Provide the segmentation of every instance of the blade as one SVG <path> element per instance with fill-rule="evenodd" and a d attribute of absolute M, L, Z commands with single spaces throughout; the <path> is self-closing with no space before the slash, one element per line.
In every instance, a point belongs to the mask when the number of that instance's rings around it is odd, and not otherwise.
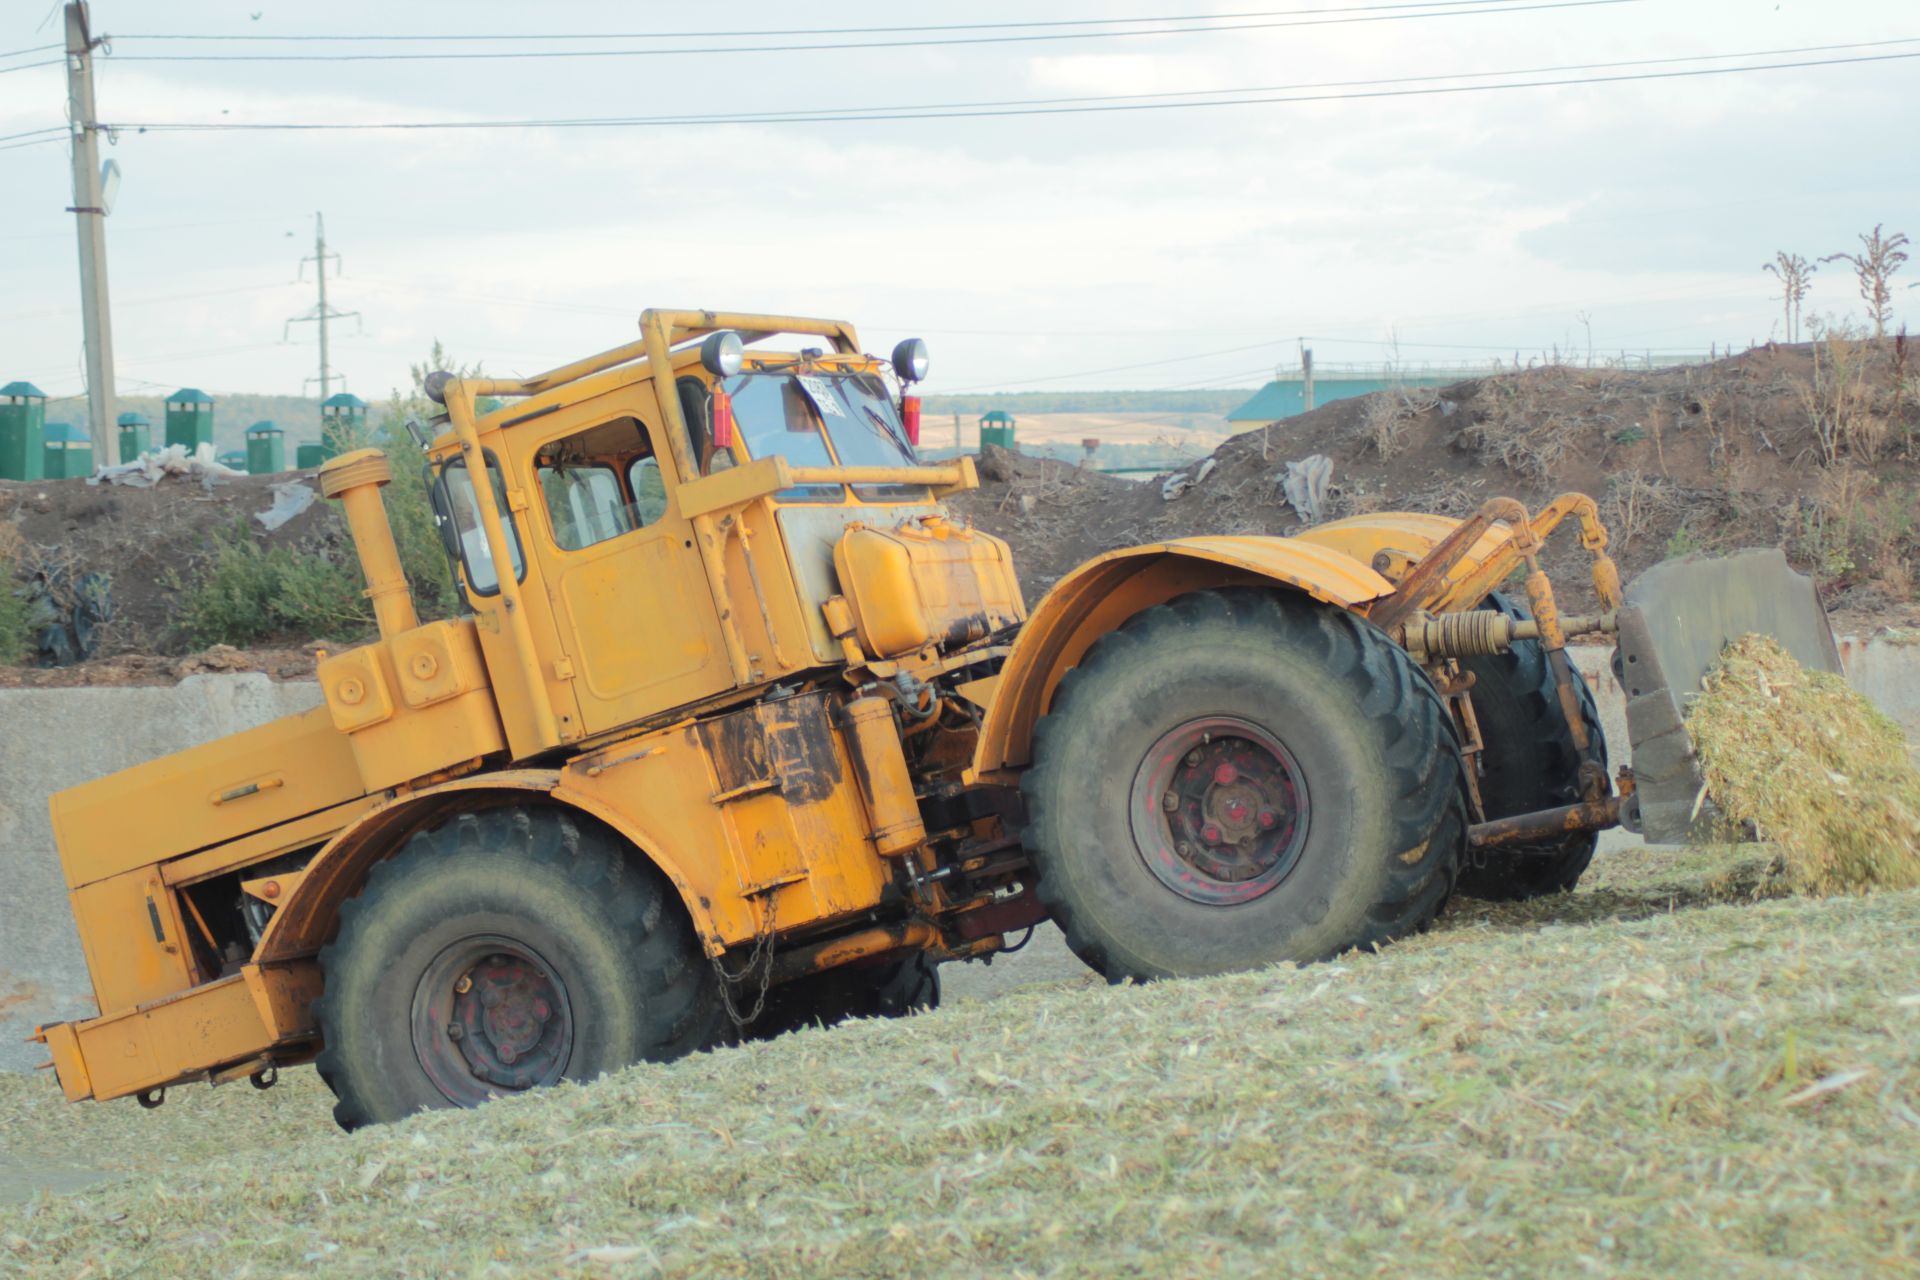
<path fill-rule="evenodd" d="M 1769 634 L 1809 669 L 1841 673 L 1839 653 L 1812 579 L 1793 570 L 1779 549 L 1753 549 L 1722 557 L 1690 556 L 1656 565 L 1629 584 L 1619 619 L 1619 650 L 1615 660 L 1626 695 L 1635 789 L 1624 823 L 1657 844 L 1684 841 L 1700 822 L 1702 775 L 1683 724 L 1687 700 L 1701 689 L 1701 679 L 1728 643 L 1750 633 Z"/>

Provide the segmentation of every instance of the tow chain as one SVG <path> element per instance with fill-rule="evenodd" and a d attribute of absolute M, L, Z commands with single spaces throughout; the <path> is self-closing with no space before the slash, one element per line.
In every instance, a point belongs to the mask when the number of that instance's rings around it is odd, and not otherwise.
<path fill-rule="evenodd" d="M 774 934 L 771 905 L 763 904 L 753 946 L 745 964 L 738 974 L 729 973 L 720 957 L 712 957 L 711 963 L 719 979 L 721 1000 L 726 1014 L 737 1029 L 743 1030 L 764 1012 L 767 993 L 771 984 Z M 753 976 L 758 968 L 758 986 L 751 1010 L 742 1016 L 734 998 L 733 987 L 748 982 Z"/>

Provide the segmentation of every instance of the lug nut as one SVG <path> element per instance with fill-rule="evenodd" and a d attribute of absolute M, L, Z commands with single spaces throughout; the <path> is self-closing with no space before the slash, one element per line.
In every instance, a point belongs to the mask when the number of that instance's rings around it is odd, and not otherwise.
<path fill-rule="evenodd" d="M 1261 827 L 1270 829 L 1276 825 L 1278 818 L 1277 814 L 1269 810 L 1263 810 L 1257 816 L 1257 821 Z"/>
<path fill-rule="evenodd" d="M 550 1018 L 552 1010 L 546 1001 L 535 999 L 531 1011 L 536 1020 L 544 1022 Z"/>
<path fill-rule="evenodd" d="M 1201 833 L 1203 839 L 1210 843 L 1218 843 L 1221 839 L 1221 830 L 1217 825 L 1209 823 L 1203 826 Z"/>
<path fill-rule="evenodd" d="M 464 1036 L 464 1028 L 462 1024 L 456 1022 L 448 1024 L 446 1028 L 446 1033 L 451 1040 L 458 1041 L 462 1040 Z"/>
<path fill-rule="evenodd" d="M 501 1001 L 502 997 L 498 989 L 493 987 L 488 987 L 481 992 L 481 1004 L 488 1009 L 496 1007 Z"/>
<path fill-rule="evenodd" d="M 1185 763 L 1190 766 L 1196 766 L 1201 763 L 1202 757 L 1201 752 L 1197 747 L 1186 754 Z"/>
<path fill-rule="evenodd" d="M 465 994 L 471 990 L 472 986 L 472 980 L 470 975 L 463 975 L 454 983 L 454 989 L 457 994 Z"/>
<path fill-rule="evenodd" d="M 1162 807 L 1169 812 L 1177 810 L 1180 802 L 1177 792 L 1169 790 L 1162 796 Z"/>
<path fill-rule="evenodd" d="M 519 1053 L 510 1045 L 501 1045 L 498 1049 L 498 1057 L 504 1063 L 510 1065 L 516 1061 Z"/>
<path fill-rule="evenodd" d="M 1213 772 L 1213 781 L 1219 785 L 1229 785 L 1236 781 L 1239 775 L 1233 764 L 1229 762 L 1222 762 L 1216 766 Z"/>

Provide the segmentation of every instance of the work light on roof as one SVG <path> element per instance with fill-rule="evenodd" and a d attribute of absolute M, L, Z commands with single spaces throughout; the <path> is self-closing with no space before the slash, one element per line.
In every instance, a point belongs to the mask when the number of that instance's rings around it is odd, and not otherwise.
<path fill-rule="evenodd" d="M 730 377 L 739 372 L 744 362 L 744 345 L 738 333 L 731 330 L 723 330 L 710 334 L 700 345 L 700 357 L 702 366 L 709 372 L 721 377 Z"/>
<path fill-rule="evenodd" d="M 929 367 L 928 346 L 921 338 L 907 338 L 898 343 L 892 352 L 891 363 L 896 376 L 903 382 L 919 382 L 926 378 Z"/>

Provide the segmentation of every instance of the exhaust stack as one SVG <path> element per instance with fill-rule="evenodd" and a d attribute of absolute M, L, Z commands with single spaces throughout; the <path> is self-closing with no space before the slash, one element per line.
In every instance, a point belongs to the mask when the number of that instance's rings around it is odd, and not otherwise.
<path fill-rule="evenodd" d="M 383 451 L 369 448 L 346 453 L 327 461 L 318 472 L 323 496 L 341 502 L 367 584 L 367 597 L 372 601 L 381 638 L 389 640 L 418 626 L 418 618 L 379 491 L 393 478 L 390 465 Z"/>

